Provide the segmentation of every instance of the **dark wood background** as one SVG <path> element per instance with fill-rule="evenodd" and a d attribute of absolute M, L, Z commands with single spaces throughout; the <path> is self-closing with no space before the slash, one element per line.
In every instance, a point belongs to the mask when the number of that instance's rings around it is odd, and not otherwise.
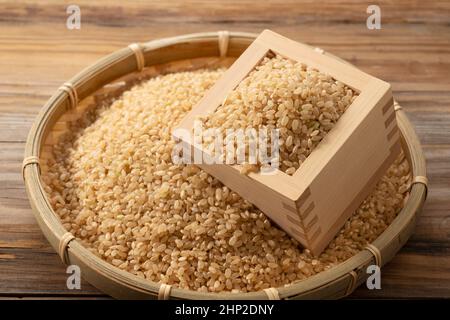
<path fill-rule="evenodd" d="M 370 30 L 366 28 L 367 8 L 372 2 L 347 0 L 331 1 L 237 1 L 164 1 L 159 2 L 109 1 L 71 1 L 81 7 L 81 30 L 67 30 L 66 25 L 66 8 L 69 3 L 62 1 L 0 1 L 0 298 L 35 297 L 97 298 L 105 295 L 83 281 L 81 290 L 67 290 L 65 268 L 42 234 L 32 215 L 20 173 L 24 144 L 35 115 L 52 93 L 66 80 L 99 58 L 132 42 L 142 42 L 158 38 L 196 32 L 224 30 L 259 32 L 266 27 L 287 36 L 322 48 L 350 61 L 366 71 L 393 84 L 395 98 L 401 103 L 415 127 L 421 140 L 427 160 L 430 189 L 429 196 L 418 222 L 415 234 L 389 265 L 382 269 L 382 290 L 370 291 L 362 286 L 350 297 L 361 298 L 409 298 L 450 297 L 450 23 L 450 1 L 377 1 L 382 13 L 382 30 Z"/>

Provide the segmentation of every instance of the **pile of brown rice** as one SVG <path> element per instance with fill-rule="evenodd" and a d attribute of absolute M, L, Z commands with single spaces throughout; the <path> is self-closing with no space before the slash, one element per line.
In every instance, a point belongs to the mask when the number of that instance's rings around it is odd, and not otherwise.
<path fill-rule="evenodd" d="M 224 102 L 212 113 L 199 118 L 203 125 L 204 129 L 216 129 L 218 132 L 216 136 L 203 138 L 204 149 L 212 150 L 215 143 L 214 138 L 218 135 L 227 137 L 227 130 L 249 129 L 264 130 L 270 132 L 274 129 L 279 129 L 279 158 L 268 159 L 273 167 L 275 160 L 280 170 L 292 176 L 324 137 L 334 126 L 337 121 L 357 96 L 356 92 L 333 78 L 301 63 L 277 55 L 273 57 L 265 57 L 261 62 L 235 89 L 230 92 Z M 248 149 L 249 140 L 238 144 L 235 140 L 233 154 L 241 152 L 246 155 L 247 163 L 249 154 Z M 258 161 L 255 165 L 244 165 L 242 173 L 259 170 L 264 161 Z"/>
<path fill-rule="evenodd" d="M 385 230 L 402 207 L 408 190 L 410 178 L 407 162 L 399 159 L 386 173 L 371 196 L 364 202 L 321 256 L 315 258 L 274 225 L 257 209 L 209 175 L 192 165 L 178 166 L 171 163 L 172 140 L 170 132 L 222 74 L 224 70 L 201 70 L 193 72 L 180 72 L 157 77 L 133 87 L 111 105 L 99 108 L 92 114 L 87 115 L 53 148 L 54 160 L 49 160 L 47 171 L 43 171 L 43 181 L 51 203 L 67 230 L 71 232 L 92 252 L 115 266 L 143 278 L 193 290 L 216 292 L 223 291 L 246 292 L 287 285 L 327 269 L 351 257 Z"/>

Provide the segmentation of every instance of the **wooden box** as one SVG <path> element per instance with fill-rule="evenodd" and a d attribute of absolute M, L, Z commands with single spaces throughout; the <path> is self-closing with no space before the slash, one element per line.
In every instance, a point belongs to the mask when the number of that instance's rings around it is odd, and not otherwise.
<path fill-rule="evenodd" d="M 280 171 L 270 175 L 258 173 L 240 174 L 240 165 L 212 164 L 198 164 L 201 168 L 221 181 L 230 188 L 255 205 L 289 234 L 316 255 L 322 252 L 354 211 L 369 194 L 379 179 L 398 155 L 401 149 L 399 131 L 397 126 L 390 85 L 340 60 L 328 56 L 308 46 L 288 39 L 269 30 L 264 30 L 236 61 L 191 112 L 181 122 L 179 128 L 192 131 L 194 122 L 198 116 L 205 115 L 217 109 L 228 95 L 269 52 L 276 53 L 284 57 L 301 62 L 331 76 L 354 90 L 359 94 L 330 131 L 292 176 Z M 190 139 L 177 134 L 177 129 L 173 134 L 175 138 L 192 147 Z"/>

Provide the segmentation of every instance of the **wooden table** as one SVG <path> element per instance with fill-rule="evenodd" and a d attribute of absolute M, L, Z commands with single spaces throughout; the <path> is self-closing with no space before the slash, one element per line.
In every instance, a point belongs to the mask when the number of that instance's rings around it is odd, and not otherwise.
<path fill-rule="evenodd" d="M 428 199 L 418 221 L 415 234 L 389 265 L 382 269 L 382 290 L 370 290 L 361 287 L 350 297 L 361 298 L 409 298 L 450 297 L 450 23 L 450 1 L 377 1 L 381 8 L 382 30 L 368 30 L 366 24 L 368 3 L 350 0 L 319 4 L 314 1 L 199 1 L 189 4 L 183 0 L 141 3 L 128 1 L 71 1 L 81 8 L 81 30 L 66 29 L 66 5 L 61 1 L 2 1 L 0 13 L 0 297 L 93 298 L 105 296 L 84 281 L 81 290 L 67 290 L 65 268 L 38 228 L 30 208 L 20 173 L 24 144 L 35 115 L 52 93 L 67 79 L 99 58 L 130 43 L 195 32 L 226 30 L 257 32 L 267 28 L 334 53 L 372 74 L 392 83 L 395 97 L 403 106 L 414 125 L 422 142 L 427 161 L 430 184 Z"/>

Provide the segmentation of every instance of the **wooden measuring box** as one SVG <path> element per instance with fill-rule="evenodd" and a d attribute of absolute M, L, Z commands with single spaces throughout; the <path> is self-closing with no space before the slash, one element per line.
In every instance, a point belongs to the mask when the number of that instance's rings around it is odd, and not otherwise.
<path fill-rule="evenodd" d="M 270 175 L 258 173 L 240 174 L 240 165 L 214 164 L 198 164 L 201 168 L 218 179 L 230 188 L 255 205 L 289 234 L 316 255 L 320 254 L 335 236 L 345 222 L 371 192 L 379 180 L 401 151 L 399 132 L 396 121 L 390 84 L 365 73 L 353 66 L 333 57 L 328 56 L 306 45 L 293 41 L 266 29 L 257 38 L 216 83 L 206 95 L 180 123 L 179 128 L 191 131 L 198 116 L 202 116 L 215 111 L 234 88 L 270 53 L 276 53 L 286 58 L 303 63 L 333 77 L 357 92 L 358 96 L 342 115 L 334 127 L 323 139 L 292 176 L 278 170 L 275 174 Z M 179 135 L 174 130 L 174 137 L 191 146 L 191 140 Z"/>

